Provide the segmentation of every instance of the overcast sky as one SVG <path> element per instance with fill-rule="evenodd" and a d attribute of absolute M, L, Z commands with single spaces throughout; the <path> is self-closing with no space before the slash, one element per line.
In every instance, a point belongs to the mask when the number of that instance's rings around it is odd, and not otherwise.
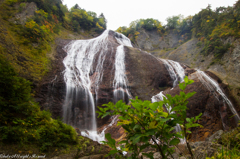
<path fill-rule="evenodd" d="M 102 12 L 107 20 L 107 29 L 115 30 L 121 26 L 126 26 L 128 27 L 131 22 L 140 19 L 152 18 L 158 20 L 164 24 L 166 24 L 166 18 L 171 16 L 180 14 L 186 17 L 190 15 L 194 15 L 200 11 L 201 9 L 206 8 L 211 3 L 212 9 L 216 9 L 216 7 L 225 6 L 225 7 L 229 6 L 233 6 L 237 0 L 143 0 L 86 0 L 63 0 L 63 4 L 66 4 L 69 9 L 77 3 L 81 8 L 87 11 L 91 11 L 95 12 L 99 16 Z"/>

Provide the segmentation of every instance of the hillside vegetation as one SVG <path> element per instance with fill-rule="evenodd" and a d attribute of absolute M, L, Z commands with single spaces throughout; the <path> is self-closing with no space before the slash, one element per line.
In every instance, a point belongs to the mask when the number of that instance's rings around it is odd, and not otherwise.
<path fill-rule="evenodd" d="M 80 32 L 82 29 L 86 32 L 93 31 L 91 32 L 101 33 L 106 27 L 106 20 L 103 14 L 97 17 L 96 13 L 85 10 L 76 5 L 68 11 L 67 7 L 62 4 L 61 1 L 55 0 L 50 1 L 32 0 L 25 1 L 23 0 L 6 0 L 1 3 L 0 8 L 1 17 L 0 18 L 0 31 L 1 36 L 0 41 L 0 53 L 9 60 L 19 74 L 27 79 L 34 81 L 38 81 L 48 71 L 50 62 L 47 54 L 51 49 L 51 44 L 58 35 L 66 29 L 71 31 Z"/>
<path fill-rule="evenodd" d="M 71 38 L 68 34 L 85 37 L 91 34 L 99 34 L 106 29 L 106 19 L 102 13 L 98 18 L 96 13 L 85 10 L 76 5 L 69 10 L 62 4 L 61 0 L 52 0 L 48 1 L 42 0 L 2 0 L 0 3 L 0 88 L 0 146 L 0 150 L 7 149 L 8 145 L 14 144 L 15 148 L 8 153 L 20 153 L 16 150 L 22 149 L 28 145 L 32 145 L 31 149 L 35 149 L 39 152 L 52 151 L 56 152 L 60 148 L 69 148 L 69 145 L 75 145 L 75 149 L 78 149 L 77 154 L 82 150 L 82 145 L 86 145 L 85 140 L 78 137 L 74 128 L 64 123 L 60 120 L 51 119 L 51 113 L 47 111 L 41 111 L 39 106 L 33 99 L 34 93 L 32 90 L 42 78 L 51 68 L 52 52 L 54 52 L 54 40 L 59 37 L 66 38 Z"/>
<path fill-rule="evenodd" d="M 155 19 L 150 18 L 137 20 L 130 23 L 129 27 L 119 27 L 116 31 L 124 34 L 130 38 L 133 43 L 137 43 L 136 41 L 138 37 L 140 30 L 144 29 L 148 31 L 156 31 L 162 38 L 166 35 L 173 31 L 177 35 L 186 41 L 194 37 L 198 38 L 199 41 L 198 46 L 204 46 L 201 52 L 205 56 L 210 54 L 214 55 L 215 59 L 219 59 L 233 46 L 229 43 L 222 42 L 229 37 L 239 38 L 240 36 L 239 27 L 240 29 L 240 1 L 237 1 L 233 6 L 223 7 L 219 7 L 213 10 L 210 5 L 203 9 L 198 13 L 193 16 L 189 16 L 185 18 L 181 15 L 169 17 L 167 19 L 167 24 L 162 26 L 162 23 Z"/>

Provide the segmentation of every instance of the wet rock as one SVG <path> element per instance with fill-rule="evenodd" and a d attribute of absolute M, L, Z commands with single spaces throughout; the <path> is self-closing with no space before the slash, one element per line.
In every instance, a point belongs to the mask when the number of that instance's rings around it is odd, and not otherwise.
<path fill-rule="evenodd" d="M 187 100 L 189 101 L 187 105 L 188 109 L 187 112 L 187 116 L 189 117 L 193 117 L 198 115 L 202 113 L 201 119 L 197 122 L 203 126 L 203 128 L 192 128 L 191 130 L 192 132 L 189 137 L 190 141 L 203 141 L 214 133 L 219 130 L 227 129 L 230 127 L 235 127 L 237 122 L 233 119 L 226 118 L 222 119 L 222 115 L 229 116 L 227 117 L 232 116 L 232 112 L 231 112 L 229 107 L 225 105 L 223 101 L 218 99 L 214 96 L 214 92 L 210 92 L 201 82 L 198 77 L 197 73 L 193 73 L 189 75 L 189 78 L 194 80 L 194 83 L 186 87 L 185 93 L 194 92 L 196 92 L 196 94 Z M 174 96 L 180 93 L 180 88 L 177 86 L 171 90 L 167 90 L 162 93 L 165 94 L 169 94 L 173 96 Z M 224 88 L 223 84 L 222 84 L 220 79 L 215 75 L 211 73 L 207 72 L 206 73 L 217 81 L 219 81 L 220 86 L 223 86 L 222 88 Z M 226 110 L 220 111 L 224 108 L 226 108 Z"/>
<path fill-rule="evenodd" d="M 173 95 L 179 94 L 180 90 L 178 86 L 173 89 L 173 82 L 163 62 L 152 55 L 148 53 L 135 48 L 128 47 L 124 46 L 125 54 L 125 62 L 126 74 L 128 81 L 128 89 L 133 99 L 136 96 L 143 100 L 151 100 L 152 96 L 157 95 L 161 90 L 165 94 L 169 94 Z M 202 113 L 201 120 L 198 121 L 204 128 L 195 128 L 191 129 L 192 133 L 190 136 L 191 141 L 203 141 L 217 131 L 227 127 L 233 127 L 235 123 L 233 118 L 229 120 L 227 117 L 232 116 L 232 114 L 229 108 L 225 107 L 222 101 L 215 98 L 213 93 L 206 88 L 197 77 L 195 70 L 190 68 L 186 65 L 181 64 L 185 70 L 185 75 L 188 75 L 191 80 L 192 78 L 195 82 L 186 88 L 186 93 L 195 91 L 197 93 L 189 99 L 187 116 L 192 117 Z M 66 94 L 66 86 L 63 75 L 65 68 L 62 61 L 66 55 L 66 51 L 62 48 L 71 41 L 59 39 L 55 42 L 57 44 L 55 57 L 52 63 L 53 68 L 44 79 L 36 90 L 36 99 L 42 107 L 44 109 L 49 109 L 52 113 L 54 118 L 63 118 L 63 106 Z M 103 64 L 104 72 L 102 76 L 102 83 L 97 83 L 97 77 L 99 72 L 94 71 L 90 72 L 90 77 L 92 84 L 92 93 L 95 99 L 96 106 L 96 110 L 98 110 L 97 106 L 101 106 L 109 102 L 114 102 L 114 90 L 113 86 L 114 74 L 114 66 L 116 49 L 119 45 L 115 38 L 116 34 L 112 31 L 109 31 L 107 53 L 106 58 Z M 91 114 L 86 114 L 84 109 L 82 109 L 82 104 L 88 100 L 81 93 L 75 96 L 76 101 L 82 101 L 78 105 L 73 107 L 72 110 L 75 114 L 77 120 L 77 125 L 81 125 L 84 124 L 84 120 L 90 120 Z M 123 137 L 124 131 L 121 127 L 114 126 L 111 128 L 106 130 L 106 133 L 109 132 L 117 139 Z M 110 116 L 103 119 L 97 119 L 97 123 L 99 130 L 111 122 Z M 224 90 L 224 92 L 228 94 L 227 87 L 217 76 L 210 72 L 205 72 L 210 76 L 217 81 Z M 99 87 L 98 92 L 93 91 L 97 84 Z M 97 59 L 93 66 L 94 69 L 96 67 Z M 96 58 L 100 55 L 97 52 Z"/>

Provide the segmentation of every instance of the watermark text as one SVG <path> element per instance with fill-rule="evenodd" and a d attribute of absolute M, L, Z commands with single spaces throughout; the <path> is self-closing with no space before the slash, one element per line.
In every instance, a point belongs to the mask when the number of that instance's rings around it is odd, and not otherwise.
<path fill-rule="evenodd" d="M 42 155 L 32 154 L 25 154 L 27 155 L 17 154 L 12 155 L 6 154 L 0 154 L 0 159 L 4 158 L 8 159 L 15 158 L 13 159 L 17 158 L 22 159 L 27 159 L 31 158 L 35 159 L 46 158 L 46 155 Z"/>

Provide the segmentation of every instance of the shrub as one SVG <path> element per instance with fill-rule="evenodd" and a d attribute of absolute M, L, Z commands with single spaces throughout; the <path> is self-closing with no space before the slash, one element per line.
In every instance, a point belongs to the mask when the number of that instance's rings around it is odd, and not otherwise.
<path fill-rule="evenodd" d="M 4 57 L 0 56 L 0 116 L 0 141 L 7 143 L 14 143 L 21 144 L 34 143 L 39 145 L 41 151 L 45 151 L 52 147 L 65 147 L 69 144 L 77 144 L 77 135 L 74 129 L 70 126 L 63 123 L 59 120 L 55 120 L 51 118 L 51 113 L 46 111 L 41 111 L 37 103 L 33 102 L 31 97 L 31 93 L 30 82 L 23 78 L 18 76 L 12 67 Z"/>
<path fill-rule="evenodd" d="M 189 80 L 186 76 L 185 82 L 179 84 L 179 88 L 182 90 L 179 95 L 172 97 L 169 94 L 163 101 L 152 103 L 149 101 L 142 101 L 137 98 L 131 101 L 131 105 L 127 105 L 120 100 L 115 105 L 112 103 L 104 104 L 105 108 L 99 108 L 99 116 L 104 117 L 108 115 L 120 115 L 118 125 L 120 125 L 125 129 L 126 133 L 126 140 L 117 143 L 121 145 L 120 151 L 116 146 L 116 141 L 112 139 L 110 134 L 105 135 L 108 141 L 103 143 L 110 145 L 109 146 L 114 149 L 109 152 L 109 155 L 115 155 L 117 159 L 122 157 L 122 151 L 127 151 L 132 156 L 129 158 L 137 158 L 142 151 L 148 147 L 152 147 L 156 149 L 161 154 L 162 158 L 166 158 L 167 155 L 171 155 L 173 152 L 173 146 L 177 145 L 180 141 L 180 139 L 187 138 L 187 133 L 191 133 L 190 128 L 201 126 L 195 122 L 200 118 L 201 114 L 195 117 L 189 118 L 186 117 L 187 99 L 194 95 L 196 92 L 185 94 L 184 91 L 187 85 L 192 83 L 194 80 Z M 180 133 L 173 131 L 178 124 L 182 125 L 183 129 Z M 149 153 L 142 153 L 143 155 L 148 157 L 152 159 L 154 154 L 151 152 Z M 193 155 L 190 146 L 187 141 L 187 146 L 189 150 L 193 159 Z M 167 108 L 168 112 L 165 112 L 163 106 Z"/>

